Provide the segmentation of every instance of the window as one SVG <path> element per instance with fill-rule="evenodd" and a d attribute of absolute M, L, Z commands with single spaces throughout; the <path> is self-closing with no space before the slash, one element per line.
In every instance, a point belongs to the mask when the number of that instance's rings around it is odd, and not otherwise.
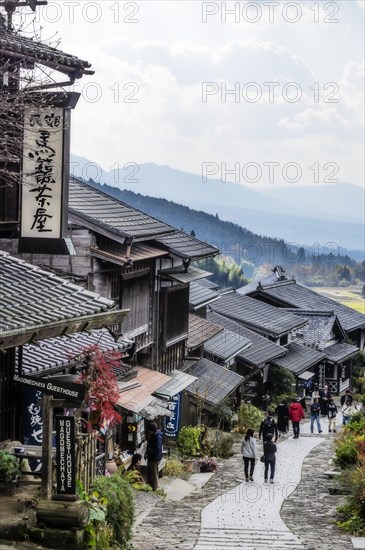
<path fill-rule="evenodd" d="M 163 340 L 165 345 L 186 337 L 188 332 L 189 295 L 189 285 L 179 285 L 162 288 L 163 298 L 162 302 L 163 306 L 162 312 L 163 318 Z"/>
<path fill-rule="evenodd" d="M 148 331 L 150 323 L 151 290 L 150 277 L 150 272 L 148 269 L 148 273 L 134 273 L 127 276 L 122 276 L 121 289 L 121 302 L 120 307 L 123 309 L 131 309 L 123 322 L 123 330 L 124 334 L 136 331 L 140 333 Z"/>

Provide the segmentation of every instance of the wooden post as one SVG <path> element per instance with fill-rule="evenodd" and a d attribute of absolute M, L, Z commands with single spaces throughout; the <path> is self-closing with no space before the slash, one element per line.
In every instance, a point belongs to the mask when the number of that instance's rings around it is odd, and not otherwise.
<path fill-rule="evenodd" d="M 42 476 L 41 491 L 43 499 L 51 499 L 52 493 L 52 441 L 53 419 L 52 397 L 49 395 L 43 394 L 42 402 L 43 416 L 43 428 L 42 451 Z"/>

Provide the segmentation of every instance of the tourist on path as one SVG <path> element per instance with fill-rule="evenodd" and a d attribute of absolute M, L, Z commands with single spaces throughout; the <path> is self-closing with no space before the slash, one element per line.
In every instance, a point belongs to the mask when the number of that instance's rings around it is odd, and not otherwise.
<path fill-rule="evenodd" d="M 342 424 L 345 425 L 351 421 L 351 417 L 358 411 L 353 399 L 352 396 L 348 396 L 344 404 L 341 409 L 341 411 L 343 416 L 342 420 Z"/>
<path fill-rule="evenodd" d="M 241 451 L 244 463 L 244 470 L 246 482 L 254 481 L 253 476 L 256 461 L 257 457 L 257 450 L 256 441 L 254 437 L 254 429 L 248 429 L 245 436 L 242 440 L 241 447 Z"/>
<path fill-rule="evenodd" d="M 147 448 L 145 456 L 147 460 L 147 482 L 152 488 L 155 492 L 158 488 L 158 467 L 159 463 L 162 458 L 162 432 L 158 428 L 156 422 L 150 422 L 148 429 L 149 436 L 148 437 Z"/>
<path fill-rule="evenodd" d="M 275 453 L 277 452 L 277 448 L 276 444 L 272 442 L 273 434 L 268 434 L 264 442 L 263 447 L 264 456 L 265 460 L 264 467 L 264 482 L 267 483 L 268 481 L 268 472 L 270 467 L 270 483 L 274 483 L 274 479 L 276 462 L 276 457 Z"/>
<path fill-rule="evenodd" d="M 315 399 L 311 406 L 310 407 L 310 420 L 311 418 L 310 429 L 311 433 L 315 432 L 314 431 L 314 424 L 316 421 L 318 432 L 318 433 L 322 433 L 321 425 L 320 423 L 320 419 L 321 407 L 319 402 L 319 398 L 315 398 Z"/>
<path fill-rule="evenodd" d="M 283 400 L 277 407 L 276 409 L 277 417 L 277 426 L 279 434 L 279 436 L 283 436 L 288 432 L 289 428 L 289 411 L 288 407 L 287 402 Z"/>
<path fill-rule="evenodd" d="M 321 413 L 323 417 L 327 417 L 328 411 L 328 402 L 331 397 L 331 393 L 328 388 L 328 384 L 325 384 L 322 389 L 319 390 L 320 403 L 321 407 Z"/>
<path fill-rule="evenodd" d="M 320 398 L 319 389 L 318 385 L 315 385 L 312 394 L 311 399 L 311 403 L 313 403 L 316 398 Z"/>
<path fill-rule="evenodd" d="M 277 441 L 278 437 L 278 430 L 277 425 L 275 421 L 272 417 L 272 411 L 268 409 L 266 418 L 262 421 L 259 430 L 259 439 L 263 438 L 263 441 L 265 441 L 268 434 L 275 434 L 275 442 Z"/>
<path fill-rule="evenodd" d="M 338 410 L 336 405 L 334 402 L 333 398 L 330 398 L 328 404 L 328 418 L 329 422 L 328 429 L 329 433 L 333 432 L 336 433 L 336 417 Z"/>
<path fill-rule="evenodd" d="M 300 428 L 300 421 L 305 418 L 304 412 L 302 407 L 300 403 L 294 398 L 292 401 L 291 405 L 289 407 L 289 419 L 291 420 L 294 434 L 293 438 L 299 438 Z"/>

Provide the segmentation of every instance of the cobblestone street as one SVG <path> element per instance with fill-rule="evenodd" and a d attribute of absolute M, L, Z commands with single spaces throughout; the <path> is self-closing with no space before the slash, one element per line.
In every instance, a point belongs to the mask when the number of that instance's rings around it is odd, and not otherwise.
<path fill-rule="evenodd" d="M 334 523 L 336 507 L 342 503 L 343 496 L 330 494 L 329 490 L 333 483 L 324 473 L 329 467 L 328 463 L 333 454 L 333 436 L 329 435 L 325 423 L 322 436 L 309 434 L 309 423 L 304 422 L 300 439 L 294 441 L 290 435 L 278 442 L 276 483 L 272 485 L 263 485 L 263 464 L 257 463 L 253 483 L 242 482 L 243 468 L 238 441 L 235 445 L 233 456 L 222 463 L 220 470 L 210 478 L 206 484 L 180 500 L 175 501 L 168 498 L 164 501 L 151 494 L 143 493 L 138 496 L 137 507 L 139 522 L 135 528 L 133 542 L 137 550 L 167 550 L 171 549 L 192 550 L 216 550 L 220 549 L 265 550 L 270 548 L 300 550 L 351 550 L 353 546 L 350 537 L 338 529 Z M 168 484 L 168 479 L 164 478 L 161 485 Z"/>

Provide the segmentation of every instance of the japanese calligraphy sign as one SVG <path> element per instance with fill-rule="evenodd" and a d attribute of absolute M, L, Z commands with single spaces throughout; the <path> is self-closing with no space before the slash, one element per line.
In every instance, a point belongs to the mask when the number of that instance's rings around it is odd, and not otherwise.
<path fill-rule="evenodd" d="M 76 470 L 75 465 L 75 416 L 70 416 L 56 415 L 56 462 L 57 466 L 56 471 L 57 493 L 59 495 L 72 494 L 73 496 L 76 492 L 76 478 L 75 474 Z"/>
<path fill-rule="evenodd" d="M 64 112 L 62 108 L 53 108 L 49 107 L 36 110 L 26 109 L 24 115 L 23 166 L 21 233 L 21 237 L 58 238 L 62 237 L 63 215 L 62 205 L 63 189 L 63 152 L 64 130 Z"/>
<path fill-rule="evenodd" d="M 175 395 L 169 400 L 167 408 L 173 413 L 171 417 L 164 417 L 164 434 L 168 437 L 176 437 L 179 431 L 180 418 L 181 396 L 181 391 L 179 394 Z"/>

